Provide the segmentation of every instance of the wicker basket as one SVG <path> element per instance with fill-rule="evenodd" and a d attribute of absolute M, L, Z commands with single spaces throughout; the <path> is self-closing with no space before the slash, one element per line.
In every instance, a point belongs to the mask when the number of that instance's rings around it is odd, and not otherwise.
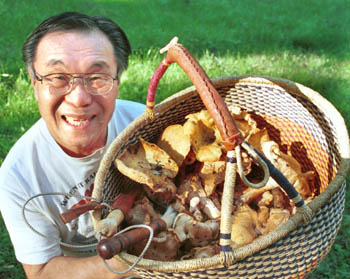
<path fill-rule="evenodd" d="M 345 178 L 350 166 L 349 139 L 344 121 L 341 116 L 331 104 L 316 92 L 304 86 L 290 81 L 268 77 L 239 76 L 213 80 L 213 84 L 227 105 L 235 104 L 252 111 L 256 112 L 259 125 L 267 128 L 270 136 L 284 150 L 288 147 L 303 167 L 303 171 L 315 170 L 317 175 L 315 185 L 321 194 L 309 205 L 314 213 L 311 223 L 304 224 L 302 216 L 298 213 L 274 231 L 257 239 L 251 243 L 231 252 L 230 257 L 218 255 L 209 258 L 166 262 L 142 259 L 134 270 L 143 278 L 279 278 L 304 278 L 313 271 L 329 252 L 338 231 L 342 217 L 345 199 Z M 119 172 L 113 165 L 114 159 L 130 145 L 136 143 L 140 136 L 148 141 L 154 142 L 166 126 L 178 123 L 184 123 L 186 115 L 205 108 L 194 87 L 192 86 L 168 98 L 155 107 L 155 120 L 149 120 L 145 113 L 133 121 L 114 141 L 109 147 L 102 161 L 96 177 L 93 197 L 105 201 L 113 199 L 116 195 L 135 184 Z M 134 256 L 123 252 L 116 257 L 131 265 L 138 259 Z M 97 221 L 92 213 L 92 221 Z"/>

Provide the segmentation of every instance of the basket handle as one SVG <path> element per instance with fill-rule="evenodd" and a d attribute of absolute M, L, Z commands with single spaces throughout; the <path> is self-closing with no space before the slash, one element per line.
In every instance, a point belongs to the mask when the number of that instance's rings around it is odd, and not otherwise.
<path fill-rule="evenodd" d="M 150 82 L 147 98 L 147 103 L 146 105 L 149 112 L 153 109 L 155 92 L 159 81 L 169 65 L 175 62 L 180 66 L 189 77 L 196 88 L 198 93 L 209 112 L 220 132 L 227 150 L 233 150 L 238 145 L 242 143 L 244 139 L 237 127 L 232 116 L 228 110 L 225 103 L 217 91 L 207 75 L 202 68 L 185 47 L 173 41 L 169 44 L 167 55 L 155 72 Z"/>
<path fill-rule="evenodd" d="M 159 65 L 151 79 L 149 86 L 147 95 L 146 112 L 153 116 L 153 111 L 156 91 L 159 81 L 167 69 L 172 63 L 176 62 L 190 78 L 208 111 L 213 118 L 225 142 L 225 145 L 228 151 L 236 149 L 236 156 L 229 157 L 230 162 L 236 160 L 240 161 L 240 145 L 246 150 L 253 159 L 257 161 L 259 165 L 263 168 L 265 175 L 263 181 L 257 184 L 250 183 L 247 178 L 243 175 L 243 170 L 239 161 L 238 164 L 238 171 L 244 183 L 250 187 L 259 188 L 265 185 L 269 175 L 285 190 L 288 195 L 294 202 L 297 208 L 304 212 L 304 219 L 305 223 L 311 220 L 311 214 L 310 209 L 305 207 L 305 203 L 294 187 L 279 170 L 275 168 L 273 164 L 247 142 L 244 139 L 237 127 L 234 120 L 225 103 L 209 78 L 202 68 L 187 49 L 181 45 L 177 43 L 178 38 L 174 37 L 169 44 L 160 50 L 161 54 L 167 51 L 167 55 Z"/>

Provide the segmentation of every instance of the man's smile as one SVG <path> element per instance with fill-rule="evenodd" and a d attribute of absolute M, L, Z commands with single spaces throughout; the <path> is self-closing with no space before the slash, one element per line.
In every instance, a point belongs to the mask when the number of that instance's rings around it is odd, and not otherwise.
<path fill-rule="evenodd" d="M 87 118 L 88 117 L 83 118 L 73 117 L 67 115 L 63 115 L 62 118 L 67 123 L 72 126 L 77 127 L 82 127 L 80 128 L 86 127 L 89 123 L 95 116 L 95 115 L 91 117 Z"/>

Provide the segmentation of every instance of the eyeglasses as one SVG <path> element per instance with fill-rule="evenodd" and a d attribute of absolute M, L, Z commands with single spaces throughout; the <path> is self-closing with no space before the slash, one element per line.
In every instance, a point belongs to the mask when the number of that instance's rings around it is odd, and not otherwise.
<path fill-rule="evenodd" d="M 55 73 L 42 76 L 34 72 L 35 79 L 49 86 L 49 90 L 51 94 L 56 95 L 64 95 L 69 93 L 73 87 L 74 83 L 74 80 L 79 78 L 82 79 L 85 88 L 88 93 L 95 95 L 104 95 L 110 92 L 113 87 L 114 83 L 117 79 L 107 74 L 101 73 L 90 73 L 78 75 L 75 75 L 67 73 Z"/>

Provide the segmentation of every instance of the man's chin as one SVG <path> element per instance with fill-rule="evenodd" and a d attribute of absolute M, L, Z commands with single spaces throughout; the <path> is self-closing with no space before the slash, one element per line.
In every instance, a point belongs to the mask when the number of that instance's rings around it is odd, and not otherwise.
<path fill-rule="evenodd" d="M 81 139 L 79 141 L 73 140 L 75 141 L 71 141 L 67 144 L 59 144 L 63 151 L 67 154 L 73 157 L 84 157 L 90 155 L 103 146 L 102 144 L 100 145 L 92 145 L 87 144 L 91 142 L 92 141 L 85 141 Z"/>
<path fill-rule="evenodd" d="M 97 150 L 101 148 L 105 145 L 107 136 L 107 128 L 105 132 L 100 127 L 96 127 L 96 124 L 85 129 L 75 129 L 63 127 L 67 129 L 59 129 L 59 133 L 56 133 L 56 141 L 67 154 L 74 157 L 84 157 L 89 155 L 93 153 Z M 96 131 L 100 131 L 97 135 Z"/>

